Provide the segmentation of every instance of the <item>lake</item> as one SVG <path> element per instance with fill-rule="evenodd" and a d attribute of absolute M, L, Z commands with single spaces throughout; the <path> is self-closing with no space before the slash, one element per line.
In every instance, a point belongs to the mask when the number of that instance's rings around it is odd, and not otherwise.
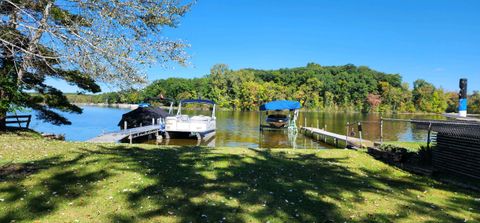
<path fill-rule="evenodd" d="M 263 147 L 283 147 L 306 148 L 328 148 L 329 146 L 312 140 L 303 136 L 302 134 L 292 135 L 279 131 L 259 131 L 259 112 L 251 111 L 242 112 L 238 111 L 217 111 L 217 129 L 216 136 L 209 145 L 232 147 L 250 147 L 254 148 Z M 65 134 L 66 140 L 71 141 L 84 141 L 94 137 L 104 132 L 115 131 L 119 129 L 117 125 L 122 115 L 131 110 L 127 109 L 86 106 L 83 109 L 83 114 L 77 114 L 63 113 L 72 123 L 72 125 L 64 126 L 57 126 L 42 122 L 35 118 L 32 119 L 31 128 L 37 131 L 42 132 L 60 134 Z M 361 121 L 363 122 L 363 138 L 371 140 L 379 140 L 380 136 L 380 129 L 379 124 L 380 114 L 344 113 L 300 112 L 299 118 L 297 122 L 299 126 L 305 126 L 305 116 L 307 119 L 307 126 L 317 127 L 317 123 L 322 129 L 326 124 L 327 130 L 344 135 L 347 131 L 345 126 L 347 122 L 354 123 Z M 404 122 L 390 122 L 386 121 L 384 124 L 384 141 L 425 141 L 427 132 L 414 129 L 410 123 Z M 398 118 L 403 119 L 443 119 L 442 115 L 385 115 L 384 117 Z M 192 140 L 178 139 L 172 139 L 162 144 L 177 145 L 195 145 L 198 141 L 191 139 Z M 353 126 L 349 130 L 351 133 L 353 127 L 353 131 L 357 132 L 357 126 Z"/>

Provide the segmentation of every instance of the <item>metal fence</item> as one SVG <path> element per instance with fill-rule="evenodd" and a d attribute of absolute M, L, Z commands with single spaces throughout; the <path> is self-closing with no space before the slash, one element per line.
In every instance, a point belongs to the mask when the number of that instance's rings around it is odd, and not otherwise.
<path fill-rule="evenodd" d="M 425 120 L 412 120 L 416 127 L 430 131 L 436 132 L 436 145 L 433 151 L 433 165 L 436 170 L 453 173 L 480 179 L 480 123 L 467 121 L 447 121 Z"/>

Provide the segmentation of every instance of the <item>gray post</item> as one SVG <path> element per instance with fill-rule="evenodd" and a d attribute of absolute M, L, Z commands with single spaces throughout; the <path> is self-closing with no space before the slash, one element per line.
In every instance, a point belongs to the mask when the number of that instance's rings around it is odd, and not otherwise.
<path fill-rule="evenodd" d="M 382 146 L 383 142 L 383 117 L 381 117 L 380 120 L 380 143 Z"/>
<path fill-rule="evenodd" d="M 348 147 L 348 136 L 349 132 L 348 134 L 349 126 L 349 122 L 347 122 L 346 129 L 346 136 L 345 140 L 346 144 L 346 147 Z"/>
<path fill-rule="evenodd" d="M 133 142 L 133 138 L 131 134 L 129 137 L 129 143 L 132 144 Z"/>
<path fill-rule="evenodd" d="M 127 128 L 127 121 L 124 121 L 124 130 L 128 129 Z"/>
<path fill-rule="evenodd" d="M 162 143 L 163 139 L 162 135 L 158 133 L 160 132 L 156 131 L 156 142 L 157 144 Z"/>
<path fill-rule="evenodd" d="M 362 123 L 358 122 L 359 132 L 360 146 L 361 147 L 363 147 L 362 142 L 362 129 L 361 124 Z"/>
<path fill-rule="evenodd" d="M 155 118 L 152 118 L 152 125 L 155 125 Z"/>
<path fill-rule="evenodd" d="M 324 135 L 324 142 L 327 143 L 327 137 L 328 136 Z M 327 131 L 327 126 L 325 123 L 324 127 L 324 131 Z"/>
<path fill-rule="evenodd" d="M 195 134 L 197 138 L 197 140 L 201 142 L 202 141 L 202 137 L 200 133 L 196 132 L 198 133 L 195 133 Z"/>
<path fill-rule="evenodd" d="M 428 129 L 427 144 L 427 149 L 431 148 L 430 147 L 431 139 L 431 124 L 430 122 Z"/>

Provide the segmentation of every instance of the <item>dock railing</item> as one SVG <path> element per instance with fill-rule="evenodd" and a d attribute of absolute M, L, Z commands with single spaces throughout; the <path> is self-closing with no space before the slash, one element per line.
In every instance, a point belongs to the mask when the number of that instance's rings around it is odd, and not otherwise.
<path fill-rule="evenodd" d="M 313 139 L 327 143 L 327 137 L 333 138 L 333 144 L 338 147 L 339 145 L 338 141 L 344 141 L 347 148 L 352 147 L 365 147 L 372 146 L 379 142 L 364 139 L 364 125 L 379 125 L 380 133 L 380 145 L 383 141 L 383 117 L 378 121 L 352 121 L 346 122 L 345 127 L 344 134 L 345 135 L 327 131 L 327 123 L 319 124 L 321 123 L 319 119 L 308 120 L 305 116 L 303 120 L 303 125 L 300 126 L 300 129 L 307 130 L 312 133 L 315 133 L 316 137 Z"/>

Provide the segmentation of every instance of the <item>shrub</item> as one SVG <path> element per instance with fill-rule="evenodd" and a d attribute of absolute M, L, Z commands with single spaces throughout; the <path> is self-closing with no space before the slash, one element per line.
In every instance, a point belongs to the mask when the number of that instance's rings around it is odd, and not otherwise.
<path fill-rule="evenodd" d="M 431 165 L 432 163 L 432 151 L 433 151 L 432 147 L 422 146 L 420 146 L 420 148 L 418 152 L 419 160 L 419 164 L 426 165 Z"/>
<path fill-rule="evenodd" d="M 396 162 L 403 162 L 407 160 L 409 156 L 408 150 L 404 148 L 389 144 L 384 144 L 379 147 L 380 150 L 385 152 L 385 156 L 387 156 L 383 158 L 391 159 Z"/>

